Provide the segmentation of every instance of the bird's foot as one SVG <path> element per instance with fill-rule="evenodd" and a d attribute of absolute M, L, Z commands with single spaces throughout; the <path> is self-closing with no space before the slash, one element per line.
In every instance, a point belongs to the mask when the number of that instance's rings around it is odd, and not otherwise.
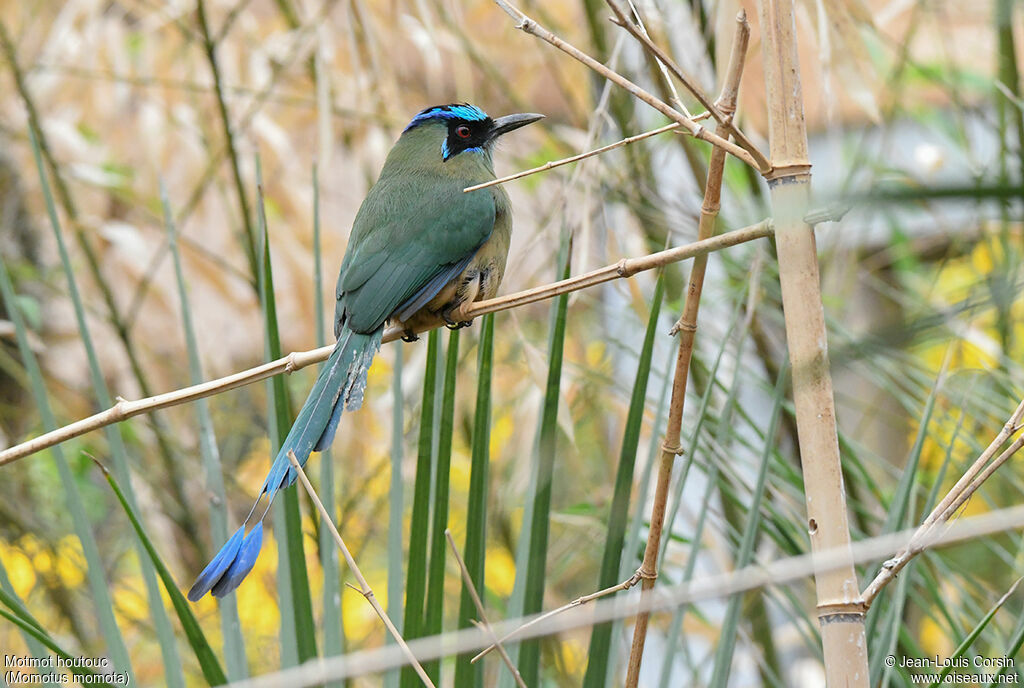
<path fill-rule="evenodd" d="M 403 333 L 401 339 L 405 342 L 410 343 L 418 341 L 419 339 L 418 335 L 413 331 L 409 329 L 405 329 Z"/>
<path fill-rule="evenodd" d="M 446 309 L 441 312 L 441 317 L 444 322 L 446 328 L 450 330 L 458 330 L 469 326 L 472 324 L 472 320 L 457 321 L 452 317 L 456 312 L 461 313 L 461 308 L 458 306 L 454 306 Z"/>

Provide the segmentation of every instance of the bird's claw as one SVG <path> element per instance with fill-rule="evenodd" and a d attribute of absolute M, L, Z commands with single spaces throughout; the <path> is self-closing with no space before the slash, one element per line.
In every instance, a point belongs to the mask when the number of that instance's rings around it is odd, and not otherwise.
<path fill-rule="evenodd" d="M 408 329 L 403 332 L 401 339 L 405 342 L 410 343 L 418 341 L 419 339 L 418 335 L 413 331 Z"/>
<path fill-rule="evenodd" d="M 456 321 L 451 317 L 456 308 L 450 308 L 441 312 L 441 317 L 447 329 L 452 330 L 458 330 L 469 326 L 472 324 L 472 320 L 462 321 Z"/>

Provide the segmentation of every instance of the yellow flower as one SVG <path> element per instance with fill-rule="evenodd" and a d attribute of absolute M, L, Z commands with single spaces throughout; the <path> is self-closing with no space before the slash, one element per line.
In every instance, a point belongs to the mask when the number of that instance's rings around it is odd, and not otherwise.
<path fill-rule="evenodd" d="M 0 559 L 15 591 L 20 598 L 24 599 L 34 587 L 36 580 L 36 574 L 30 559 L 26 554 L 15 547 L 0 543 Z"/>
<path fill-rule="evenodd" d="M 65 587 L 74 588 L 82 584 L 85 578 L 86 564 L 78 538 L 69 535 L 60 539 L 57 546 L 58 556 L 56 563 L 56 572 Z"/>
<path fill-rule="evenodd" d="M 495 547 L 489 547 L 486 552 L 485 567 L 485 578 L 487 587 L 500 597 L 508 597 L 512 592 L 515 580 L 515 564 L 514 560 L 505 548 Z"/>

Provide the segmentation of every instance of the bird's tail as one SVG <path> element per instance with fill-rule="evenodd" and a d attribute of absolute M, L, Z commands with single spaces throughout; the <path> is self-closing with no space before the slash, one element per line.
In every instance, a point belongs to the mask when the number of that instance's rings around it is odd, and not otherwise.
<path fill-rule="evenodd" d="M 274 460 L 257 499 L 245 521 L 200 574 L 188 593 L 188 598 L 195 603 L 209 591 L 216 597 L 222 597 L 235 589 L 252 569 L 262 544 L 262 522 L 277 491 L 294 483 L 298 476 L 287 456 L 293 451 L 300 465 L 304 465 L 311 451 L 321 451 L 331 444 L 343 410 L 355 410 L 361 405 L 369 367 L 380 345 L 383 331 L 382 327 L 369 335 L 344 330 L 333 351 L 321 370 L 312 389 Z M 252 518 L 264 495 L 267 499 L 266 507 L 247 535 L 245 526 Z"/>

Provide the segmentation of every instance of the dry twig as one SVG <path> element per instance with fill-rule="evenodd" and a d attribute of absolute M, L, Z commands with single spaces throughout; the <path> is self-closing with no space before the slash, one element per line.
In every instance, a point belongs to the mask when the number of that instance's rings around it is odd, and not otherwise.
<path fill-rule="evenodd" d="M 44 434 L 0 452 L 0 466 L 7 464 L 83 434 L 132 417 L 210 396 L 283 373 L 290 373 L 326 359 L 334 346 L 326 346 L 314 350 L 295 352 L 271 362 L 215 380 L 138 400 L 128 400 L 118 397 L 116 404 L 106 410 Z M 481 315 L 506 310 L 617 279 L 629 277 L 637 273 L 771 235 L 773 230 L 770 221 L 765 221 L 704 240 L 640 257 L 622 260 L 614 264 L 561 281 L 489 300 L 477 302 L 462 309 L 459 320 L 470 320 Z M 399 339 L 402 335 L 400 328 L 391 328 L 385 333 L 384 342 Z"/>
<path fill-rule="evenodd" d="M 862 595 L 864 610 L 868 609 L 882 589 L 916 556 L 928 548 L 937 537 L 936 527 L 949 521 L 952 517 L 974 493 L 999 467 L 1024 446 L 1024 435 L 1018 438 L 993 460 L 995 453 L 1007 440 L 1024 427 L 1024 399 L 1014 412 L 994 439 L 917 529 L 907 544 L 895 556 L 884 563 L 882 569 L 865 589 Z"/>
<path fill-rule="evenodd" d="M 316 506 L 322 521 L 329 529 L 339 549 L 343 554 L 360 587 L 349 586 L 358 591 L 366 599 L 385 625 L 425 685 L 434 688 L 434 684 L 426 673 L 389 617 L 380 604 L 344 542 L 333 521 L 304 472 L 293 451 L 288 451 L 288 457 L 299 478 L 301 483 Z"/>
<path fill-rule="evenodd" d="M 628 579 L 614 586 L 577 598 L 562 606 L 536 616 L 527 622 L 508 633 L 497 642 L 486 647 L 473 658 L 471 662 L 476 662 L 497 646 L 500 650 L 500 645 L 515 637 L 520 636 L 529 628 L 542 623 L 548 619 L 561 613 L 581 606 L 587 603 L 610 595 L 622 590 L 627 590 L 635 585 L 641 578 L 639 572 Z"/>
<path fill-rule="evenodd" d="M 680 128 L 680 124 L 676 122 L 656 129 L 622 139 L 614 143 L 583 153 L 566 158 L 548 162 L 543 165 L 536 167 L 483 183 L 463 188 L 464 193 L 481 189 L 521 178 L 567 164 L 579 161 L 665 132 Z M 703 113 L 695 117 L 693 121 L 706 118 L 709 114 Z"/>
<path fill-rule="evenodd" d="M 693 136 L 725 150 L 763 174 L 768 174 L 771 170 L 770 166 L 760 165 L 752 154 L 740 146 L 712 133 L 669 105 L 623 76 L 607 67 L 554 34 L 505 0 L 494 0 L 498 5 L 516 21 L 516 27 L 547 42 L 566 53 L 606 79 L 626 90 L 635 97 L 657 110 L 670 119 L 678 123 Z"/>
<path fill-rule="evenodd" d="M 484 606 L 462 557 L 459 552 L 449 529 L 445 529 L 445 534 L 459 567 L 463 581 L 480 616 L 480 624 L 475 624 L 487 633 L 492 640 L 492 647 L 496 647 L 502 659 L 512 674 L 519 688 L 527 688 L 521 674 L 512 662 L 510 657 L 498 639 L 486 617 Z"/>
<path fill-rule="evenodd" d="M 726 94 L 721 95 L 717 102 L 712 102 L 698 85 L 688 78 L 682 70 L 668 54 L 655 44 L 641 24 L 630 20 L 618 6 L 614 0 L 605 0 L 616 16 L 610 20 L 624 29 L 639 42 L 693 95 L 725 131 L 715 131 L 724 138 L 731 134 L 740 146 L 749 152 L 754 159 L 758 170 L 768 170 L 772 165 L 762 151 L 752 142 L 733 124 L 732 117 L 736 107 L 736 94 L 732 95 L 731 104 L 727 106 L 722 102 Z M 741 62 L 746 53 L 746 43 L 744 43 Z M 745 12 L 740 11 L 743 15 L 745 20 Z"/>

